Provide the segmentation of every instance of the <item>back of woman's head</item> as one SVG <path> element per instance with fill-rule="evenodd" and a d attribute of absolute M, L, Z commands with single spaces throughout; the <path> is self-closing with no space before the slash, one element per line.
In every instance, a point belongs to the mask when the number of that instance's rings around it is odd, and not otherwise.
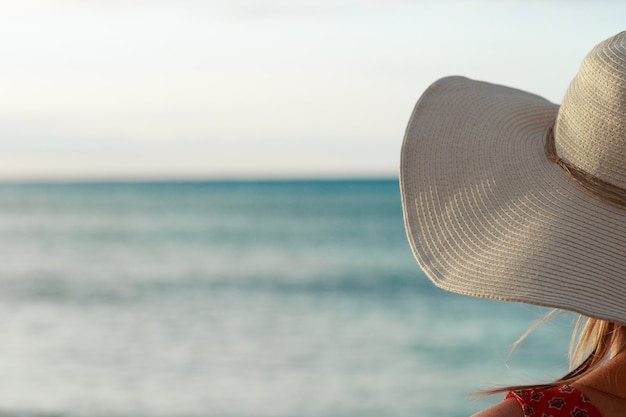
<path fill-rule="evenodd" d="M 623 325 L 604 320 L 580 316 L 577 323 L 572 337 L 572 341 L 570 347 L 570 364 L 572 371 L 565 376 L 564 379 L 569 378 L 575 380 L 596 368 L 623 349 L 626 338 L 626 329 Z"/>

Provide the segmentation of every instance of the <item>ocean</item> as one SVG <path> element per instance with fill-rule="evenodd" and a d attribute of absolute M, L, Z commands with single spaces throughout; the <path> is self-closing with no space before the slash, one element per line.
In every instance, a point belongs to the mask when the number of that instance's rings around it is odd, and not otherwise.
<path fill-rule="evenodd" d="M 0 184 L 0 416 L 93 417 L 405 417 L 466 417 L 502 397 L 470 398 L 472 392 L 500 385 L 549 381 L 565 372 L 571 319 L 567 314 L 539 327 L 511 354 L 510 344 L 548 310 L 536 307 L 464 297 L 439 290 L 428 281 L 412 257 L 404 231 L 397 179 L 355 180 L 197 181 L 39 184 Z"/>

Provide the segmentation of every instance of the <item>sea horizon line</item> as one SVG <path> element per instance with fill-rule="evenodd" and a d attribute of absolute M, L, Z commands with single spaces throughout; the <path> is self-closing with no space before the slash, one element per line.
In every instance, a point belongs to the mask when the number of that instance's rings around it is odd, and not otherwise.
<path fill-rule="evenodd" d="M 160 177 L 89 177 L 63 178 L 34 178 L 12 179 L 0 179 L 0 186 L 37 185 L 88 185 L 143 184 L 208 184 L 213 183 L 217 184 L 258 183 L 329 183 L 354 182 L 383 182 L 398 181 L 398 175 L 381 174 L 379 175 L 343 175 L 295 176 L 208 176 L 170 177 L 166 176 Z"/>

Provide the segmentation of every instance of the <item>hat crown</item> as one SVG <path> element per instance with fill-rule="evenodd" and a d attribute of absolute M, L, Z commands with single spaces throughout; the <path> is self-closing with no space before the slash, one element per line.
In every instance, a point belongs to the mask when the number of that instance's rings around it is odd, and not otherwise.
<path fill-rule="evenodd" d="M 626 32 L 622 32 L 595 46 L 582 62 L 579 72 L 569 85 L 558 113 L 555 131 L 555 142 L 556 152 L 560 158 L 596 177 L 618 187 L 626 188 Z"/>

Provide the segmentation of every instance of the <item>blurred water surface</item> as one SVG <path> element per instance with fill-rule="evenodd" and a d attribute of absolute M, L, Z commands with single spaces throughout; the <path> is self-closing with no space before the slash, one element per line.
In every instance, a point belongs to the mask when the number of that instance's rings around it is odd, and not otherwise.
<path fill-rule="evenodd" d="M 544 310 L 533 307 L 466 298 L 435 289 L 416 266 L 405 238 L 397 180 L 349 180 L 341 181 L 259 181 L 38 184 L 0 185 L 0 415 L 23 416 L 319 417 L 416 416 L 463 417 L 499 399 L 468 400 L 468 393 L 495 385 L 548 380 L 564 372 L 569 318 L 563 317 L 538 329 L 509 359 L 508 347 Z"/>

